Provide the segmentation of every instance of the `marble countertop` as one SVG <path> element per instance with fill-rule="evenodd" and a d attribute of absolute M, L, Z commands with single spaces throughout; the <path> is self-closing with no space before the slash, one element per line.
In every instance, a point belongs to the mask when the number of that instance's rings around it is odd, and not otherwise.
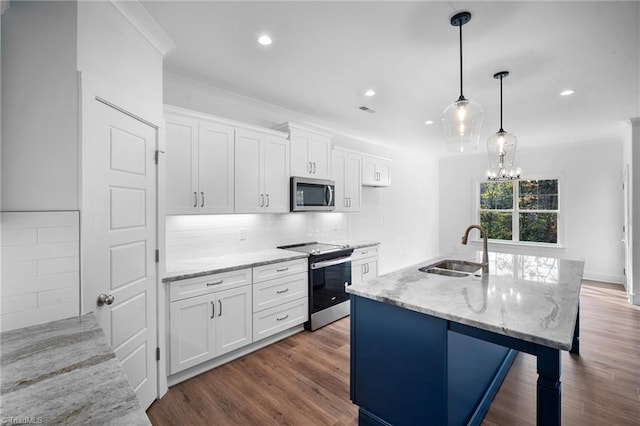
<path fill-rule="evenodd" d="M 566 351 L 571 348 L 574 328 L 577 314 L 584 262 L 544 257 L 501 253 L 489 253 L 489 275 L 486 279 L 476 276 L 462 278 L 444 276 L 421 272 L 419 268 L 443 259 L 456 259 L 480 262 L 481 252 L 466 254 L 460 253 L 429 260 L 346 288 L 349 293 L 504 335 Z"/>
<path fill-rule="evenodd" d="M 167 262 L 165 279 L 164 277 L 162 282 L 169 282 L 213 274 L 223 272 L 236 270 L 285 261 L 307 258 L 308 254 L 279 249 L 268 249 L 266 250 L 242 253 L 233 253 L 223 256 L 201 257 L 184 260 L 170 261 Z"/>
<path fill-rule="evenodd" d="M 2 409 L 0 420 L 3 424 L 29 423 L 44 424 L 109 424 L 150 425 L 149 421 L 94 315 L 90 314 L 1 333 L 0 390 Z"/>

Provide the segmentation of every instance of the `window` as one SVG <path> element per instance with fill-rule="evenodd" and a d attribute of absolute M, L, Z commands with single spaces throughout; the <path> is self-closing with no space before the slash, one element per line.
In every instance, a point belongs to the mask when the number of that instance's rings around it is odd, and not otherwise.
<path fill-rule="evenodd" d="M 559 188 L 558 179 L 542 179 L 537 180 L 502 181 L 486 182 L 480 183 L 479 198 L 479 211 L 480 223 L 487 231 L 489 239 L 510 241 L 514 242 L 558 244 L 559 194 Z"/>

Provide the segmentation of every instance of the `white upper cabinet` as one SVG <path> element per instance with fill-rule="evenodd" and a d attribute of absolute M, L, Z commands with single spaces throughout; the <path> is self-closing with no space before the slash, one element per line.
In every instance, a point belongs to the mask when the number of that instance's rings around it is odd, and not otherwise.
<path fill-rule="evenodd" d="M 235 213 L 258 213 L 262 212 L 281 213 L 289 211 L 289 143 L 284 136 L 244 129 L 236 129 L 235 162 Z"/>
<path fill-rule="evenodd" d="M 352 211 L 360 211 L 361 201 L 362 154 L 339 149 L 332 150 L 332 178 L 335 182 L 335 211 L 351 212 Z"/>
<path fill-rule="evenodd" d="M 231 126 L 178 114 L 166 112 L 166 203 L 167 214 L 222 213 L 233 213 L 233 176 L 234 130 Z"/>
<path fill-rule="evenodd" d="M 380 157 L 367 155 L 363 155 L 362 178 L 362 185 L 367 186 L 390 186 L 390 172 L 391 160 Z"/>
<path fill-rule="evenodd" d="M 277 129 L 289 132 L 291 159 L 291 176 L 309 177 L 323 179 L 329 179 L 331 174 L 330 164 L 331 144 L 331 138 L 329 135 L 303 128 L 291 123 L 286 123 Z"/>

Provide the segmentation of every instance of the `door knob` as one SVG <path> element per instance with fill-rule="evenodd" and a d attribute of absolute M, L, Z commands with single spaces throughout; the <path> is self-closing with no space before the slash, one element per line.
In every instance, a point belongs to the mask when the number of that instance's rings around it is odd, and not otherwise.
<path fill-rule="evenodd" d="M 103 293 L 98 296 L 97 303 L 98 306 L 109 305 L 113 304 L 114 300 L 115 302 L 115 297 L 112 295 Z"/>

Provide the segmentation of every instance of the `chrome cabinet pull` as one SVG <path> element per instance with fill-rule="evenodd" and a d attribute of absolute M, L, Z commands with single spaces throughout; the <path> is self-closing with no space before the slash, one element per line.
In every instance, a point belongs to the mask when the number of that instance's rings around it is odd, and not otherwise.
<path fill-rule="evenodd" d="M 283 290 L 277 290 L 276 292 L 277 294 L 281 294 L 285 293 L 290 289 L 286 288 Z"/>
<path fill-rule="evenodd" d="M 369 252 L 367 251 L 361 251 L 360 254 L 363 255 L 367 254 Z"/>
<path fill-rule="evenodd" d="M 314 161 L 313 163 L 313 174 L 316 174 L 316 167 L 317 165 Z"/>
<path fill-rule="evenodd" d="M 206 283 L 207 286 L 212 286 L 220 284 L 222 284 L 224 280 L 217 280 L 219 281 L 211 282 Z"/>
<path fill-rule="evenodd" d="M 210 318 L 213 319 L 215 316 L 215 308 L 214 301 L 209 302 L 211 303 L 212 309 L 212 313 Z"/>
<path fill-rule="evenodd" d="M 194 195 L 194 203 L 193 207 L 196 208 L 197 206 L 198 201 L 198 197 L 197 192 L 194 191 L 193 193 Z"/>
<path fill-rule="evenodd" d="M 200 192 L 202 200 L 201 201 L 201 208 L 203 208 L 205 204 L 205 199 L 204 192 Z"/>
<path fill-rule="evenodd" d="M 218 317 L 220 317 L 222 314 L 222 303 L 221 299 L 218 300 L 219 304 L 219 313 Z"/>
<path fill-rule="evenodd" d="M 280 318 L 275 318 L 278 320 L 276 321 L 281 321 L 286 319 L 290 316 L 287 314 L 285 316 Z"/>
<path fill-rule="evenodd" d="M 266 207 L 269 207 L 270 203 L 269 194 L 266 194 Z"/>
<path fill-rule="evenodd" d="M 308 173 L 310 173 L 311 174 L 313 169 L 312 166 L 312 162 L 308 162 Z"/>
<path fill-rule="evenodd" d="M 348 207 L 348 200 L 347 202 L 348 198 L 346 197 L 344 197 L 344 203 L 343 201 L 344 207 Z"/>
<path fill-rule="evenodd" d="M 264 207 L 264 194 L 260 194 L 261 201 L 260 206 L 260 207 Z"/>
<path fill-rule="evenodd" d="M 277 269 L 276 268 L 276 272 L 284 272 L 288 270 L 290 268 L 286 267 L 285 268 Z"/>

